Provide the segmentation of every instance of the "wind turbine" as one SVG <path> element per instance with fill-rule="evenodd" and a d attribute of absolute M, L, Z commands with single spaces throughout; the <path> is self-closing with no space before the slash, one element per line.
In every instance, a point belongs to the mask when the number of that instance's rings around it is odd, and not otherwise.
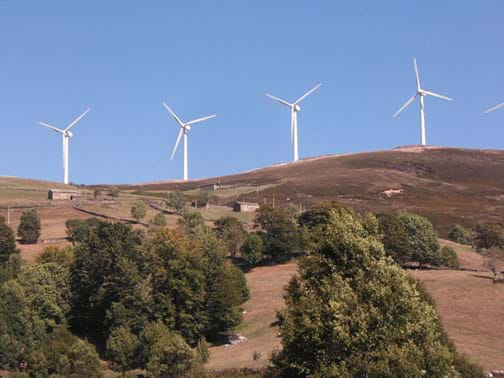
<path fill-rule="evenodd" d="M 191 130 L 191 126 L 197 123 L 216 117 L 216 114 L 200 118 L 187 122 L 182 122 L 178 116 L 174 112 L 164 101 L 163 103 L 164 106 L 173 117 L 176 121 L 180 127 L 176 142 L 171 155 L 171 160 L 173 160 L 176 151 L 182 137 L 183 136 L 184 141 L 183 164 L 183 177 L 184 181 L 188 181 L 188 158 L 187 135 L 188 131 Z"/>
<path fill-rule="evenodd" d="M 297 121 L 297 113 L 302 109 L 298 104 L 321 86 L 321 84 L 318 84 L 293 103 L 290 103 L 286 101 L 271 95 L 267 93 L 266 95 L 276 101 L 290 108 L 291 110 L 291 141 L 293 144 L 293 161 L 295 162 L 299 160 L 298 153 L 298 144 Z"/>
<path fill-rule="evenodd" d="M 502 103 L 500 104 L 495 106 L 491 108 L 486 110 L 485 112 L 484 110 L 484 113 L 488 113 L 496 110 L 500 108 L 504 107 L 504 103 Z"/>
<path fill-rule="evenodd" d="M 447 100 L 452 101 L 452 99 L 448 97 L 432 92 L 425 90 L 421 88 L 419 76 L 417 63 L 416 62 L 416 58 L 414 58 L 414 66 L 416 78 L 417 91 L 413 96 L 409 98 L 406 102 L 392 117 L 395 118 L 407 107 L 418 97 L 420 98 L 420 113 L 421 135 L 421 145 L 426 145 L 425 119 L 424 100 L 424 96 L 431 96 L 436 97 Z"/>
<path fill-rule="evenodd" d="M 69 152 L 69 140 L 74 134 L 69 130 L 73 127 L 91 110 L 88 109 L 78 117 L 72 122 L 64 129 L 60 129 L 48 124 L 43 122 L 39 122 L 39 124 L 52 130 L 62 135 L 63 153 L 64 184 L 69 184 L 69 158 L 68 160 Z"/>

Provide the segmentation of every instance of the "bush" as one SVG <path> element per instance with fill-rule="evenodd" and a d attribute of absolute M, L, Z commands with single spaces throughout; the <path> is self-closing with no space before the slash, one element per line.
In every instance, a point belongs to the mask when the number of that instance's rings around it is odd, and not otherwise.
<path fill-rule="evenodd" d="M 145 217 L 146 213 L 146 205 L 144 201 L 142 200 L 137 200 L 139 201 L 135 201 L 131 208 L 131 215 L 137 222 L 141 219 Z"/>
<path fill-rule="evenodd" d="M 248 234 L 245 239 L 241 247 L 241 256 L 244 261 L 249 265 L 255 265 L 262 261 L 264 257 L 264 245 L 263 240 L 260 235 L 254 234 Z"/>
<path fill-rule="evenodd" d="M 116 198 L 119 197 L 120 193 L 120 192 L 119 188 L 115 187 L 111 187 L 113 188 L 110 188 L 109 192 L 109 196 L 114 197 L 112 198 Z"/>
<path fill-rule="evenodd" d="M 47 246 L 36 258 L 36 262 L 40 264 L 49 263 L 53 263 L 65 266 L 70 267 L 73 262 L 73 251 L 71 247 L 65 247 L 61 248 L 54 246 Z"/>
<path fill-rule="evenodd" d="M 174 212 L 178 214 L 182 214 L 186 204 L 186 199 L 183 193 L 179 191 L 173 191 L 168 193 L 166 202 L 167 206 L 171 207 L 174 211 Z"/>
<path fill-rule="evenodd" d="M 453 241 L 460 244 L 469 245 L 472 243 L 472 236 L 471 232 L 462 226 L 457 224 L 453 226 L 453 228 L 449 231 L 448 236 L 449 240 Z"/>
<path fill-rule="evenodd" d="M 154 218 L 153 217 L 152 223 L 154 226 L 163 227 L 167 225 L 167 222 L 165 216 L 163 212 L 158 212 Z"/>
<path fill-rule="evenodd" d="M 403 224 L 409 237 L 409 242 L 412 253 L 410 261 L 419 263 L 420 266 L 427 264 L 434 265 L 439 265 L 440 251 L 441 248 L 438 240 L 438 236 L 431 222 L 427 218 L 414 214 L 404 213 L 399 215 L 399 219 Z"/>
<path fill-rule="evenodd" d="M 66 228 L 67 237 L 74 243 L 78 242 L 82 242 L 87 239 L 90 234 L 90 231 L 97 228 L 101 221 L 97 218 L 92 217 L 87 219 L 69 219 L 65 222 Z"/>
<path fill-rule="evenodd" d="M 17 254 L 20 252 L 16 248 L 14 233 L 10 227 L 5 223 L 5 219 L 2 217 L 0 217 L 0 267 L 5 267 L 9 259 L 12 254 Z"/>
<path fill-rule="evenodd" d="M 40 236 L 41 227 L 40 220 L 37 212 L 33 209 L 29 209 L 24 211 L 21 216 L 20 223 L 18 227 L 18 235 L 21 239 L 21 243 L 26 244 L 36 244 Z"/>
<path fill-rule="evenodd" d="M 459 262 L 457 254 L 453 248 L 448 246 L 444 246 L 441 250 L 440 257 L 440 265 L 443 266 L 450 268 L 457 269 L 460 267 Z"/>
<path fill-rule="evenodd" d="M 475 246 L 479 249 L 489 249 L 493 247 L 502 248 L 504 247 L 504 225 L 497 223 L 479 223 L 475 228 Z"/>

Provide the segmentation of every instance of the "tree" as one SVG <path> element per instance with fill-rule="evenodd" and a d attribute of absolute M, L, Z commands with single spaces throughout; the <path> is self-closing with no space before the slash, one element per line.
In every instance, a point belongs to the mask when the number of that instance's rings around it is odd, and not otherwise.
<path fill-rule="evenodd" d="M 175 213 L 180 214 L 182 213 L 185 207 L 186 201 L 186 199 L 183 193 L 179 191 L 173 191 L 168 193 L 166 202 L 167 206 L 172 207 L 170 208 L 174 209 Z"/>
<path fill-rule="evenodd" d="M 445 246 L 441 249 L 440 258 L 440 265 L 443 266 L 450 268 L 458 269 L 460 265 L 456 251 L 451 247 L 447 246 Z"/>
<path fill-rule="evenodd" d="M 40 264 L 49 263 L 53 263 L 64 266 L 70 268 L 73 262 L 74 258 L 73 249 L 68 246 L 60 248 L 56 246 L 47 246 L 36 258 L 36 262 Z"/>
<path fill-rule="evenodd" d="M 14 233 L 10 227 L 5 223 L 5 219 L 2 217 L 0 217 L 0 268 L 5 267 L 9 259 L 12 254 L 19 254 L 19 250 L 16 249 L 16 245 L 15 240 Z"/>
<path fill-rule="evenodd" d="M 504 249 L 502 249 L 497 247 L 493 247 L 484 251 L 483 254 L 485 257 L 485 261 L 484 266 L 494 274 L 494 284 L 497 280 L 498 276 L 504 268 Z"/>
<path fill-rule="evenodd" d="M 123 326 L 113 329 L 107 340 L 106 346 L 107 350 L 107 354 L 112 363 L 111 368 L 118 371 L 125 372 L 131 369 L 137 368 L 139 365 L 139 359 L 138 357 L 140 345 L 138 337 L 131 332 L 128 327 Z"/>
<path fill-rule="evenodd" d="M 439 243 L 437 234 L 431 222 L 424 217 L 414 214 L 404 213 L 399 215 L 399 219 L 403 224 L 409 237 L 409 242 L 412 253 L 410 261 L 419 263 L 421 266 L 426 264 L 439 265 L 440 251 L 441 248 Z"/>
<path fill-rule="evenodd" d="M 220 218 L 214 223 L 216 227 L 216 232 L 219 238 L 224 241 L 227 246 L 231 256 L 235 257 L 241 246 L 245 237 L 246 233 L 241 222 L 235 217 L 226 216 Z"/>
<path fill-rule="evenodd" d="M 202 215 L 196 211 L 183 211 L 181 218 L 177 222 L 178 226 L 182 229 L 183 233 L 190 238 L 195 239 L 205 239 L 206 235 L 211 232 L 210 231 L 209 227 L 205 225 Z"/>
<path fill-rule="evenodd" d="M 146 213 L 146 205 L 144 201 L 142 200 L 137 200 L 139 201 L 135 201 L 131 208 L 131 215 L 137 222 L 141 219 L 145 217 Z"/>
<path fill-rule="evenodd" d="M 410 236 L 407 231 L 405 226 L 398 216 L 394 214 L 379 214 L 377 217 L 379 224 L 379 231 L 383 236 L 382 241 L 386 255 L 391 256 L 394 261 L 401 265 L 405 264 L 411 260 L 413 253 L 412 248 L 412 244 L 410 241 Z"/>
<path fill-rule="evenodd" d="M 256 234 L 248 234 L 245 239 L 241 247 L 241 257 L 247 264 L 251 265 L 255 265 L 259 263 L 264 257 L 264 245 L 262 237 Z"/>
<path fill-rule="evenodd" d="M 472 236 L 471 232 L 462 226 L 457 224 L 456 223 L 451 229 L 448 234 L 449 241 L 450 240 L 460 244 L 470 245 L 472 242 Z"/>
<path fill-rule="evenodd" d="M 101 221 L 97 218 L 93 217 L 92 218 L 82 219 L 69 219 L 65 222 L 67 237 L 74 243 L 81 242 L 85 240 L 89 235 L 91 230 L 97 228 Z"/>
<path fill-rule="evenodd" d="M 279 317 L 283 349 L 273 357 L 275 377 L 345 377 L 358 376 L 381 377 L 416 376 L 442 377 L 451 375 L 454 358 L 439 327 L 439 319 L 433 307 L 421 299 L 417 290 L 408 280 L 408 275 L 398 266 L 386 259 L 380 239 L 377 219 L 370 215 L 360 216 L 349 210 L 337 208 L 328 212 L 327 220 L 307 228 L 304 244 L 306 251 L 300 262 L 298 275 L 291 279 L 285 295 L 286 309 Z"/>
<path fill-rule="evenodd" d="M 94 199 L 98 199 L 101 195 L 102 194 L 102 190 L 99 188 L 95 188 L 97 189 L 94 189 L 93 193 Z"/>
<path fill-rule="evenodd" d="M 200 208 L 206 207 L 208 205 L 210 198 L 210 192 L 206 190 L 201 190 L 203 191 L 200 191 L 196 199 L 197 203 L 197 207 Z"/>
<path fill-rule="evenodd" d="M 40 236 L 40 232 L 41 228 L 40 219 L 36 210 L 32 209 L 28 209 L 23 212 L 20 219 L 20 223 L 18 227 L 18 235 L 21 239 L 21 243 L 26 244 L 35 244 Z"/>
<path fill-rule="evenodd" d="M 167 222 L 165 216 L 163 212 L 158 212 L 154 218 L 153 217 L 152 223 L 154 226 L 163 227 L 167 225 Z"/>
<path fill-rule="evenodd" d="M 256 221 L 256 225 L 261 227 L 265 232 L 265 253 L 271 257 L 275 261 L 282 261 L 287 259 L 297 252 L 297 246 L 299 237 L 296 225 L 289 211 L 283 208 L 276 208 L 266 205 L 261 207 L 257 210 Z"/>
<path fill-rule="evenodd" d="M 504 225 L 497 223 L 478 223 L 475 228 L 475 246 L 479 249 L 489 249 L 493 247 L 504 248 Z"/>
<path fill-rule="evenodd" d="M 120 194 L 120 192 L 119 188 L 115 187 L 111 187 L 109 191 L 109 196 L 113 197 L 114 198 L 118 198 Z"/>

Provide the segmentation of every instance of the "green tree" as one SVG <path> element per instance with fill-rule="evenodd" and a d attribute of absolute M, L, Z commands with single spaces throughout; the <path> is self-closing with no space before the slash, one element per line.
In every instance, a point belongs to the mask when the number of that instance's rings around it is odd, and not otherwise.
<path fill-rule="evenodd" d="M 210 192 L 206 190 L 201 190 L 203 191 L 200 191 L 196 199 L 197 201 L 197 207 L 199 208 L 206 207 L 208 204 L 210 200 Z"/>
<path fill-rule="evenodd" d="M 5 223 L 5 219 L 2 217 L 0 217 L 0 268 L 5 267 L 9 259 L 12 254 L 19 254 L 19 252 L 16 248 L 15 238 L 14 233 L 10 227 Z"/>
<path fill-rule="evenodd" d="M 183 193 L 179 191 L 173 191 L 168 193 L 166 202 L 167 206 L 171 207 L 177 214 L 182 214 L 183 211 L 185 207 L 187 201 Z"/>
<path fill-rule="evenodd" d="M 81 219 L 69 219 L 65 222 L 67 237 L 74 243 L 81 242 L 85 240 L 89 235 L 91 230 L 97 228 L 101 221 L 97 218 L 91 217 L 93 218 Z"/>
<path fill-rule="evenodd" d="M 456 224 L 450 230 L 448 234 L 449 241 L 450 240 L 461 244 L 470 245 L 472 242 L 472 236 L 471 231 L 467 229 L 460 225 Z"/>
<path fill-rule="evenodd" d="M 441 249 L 440 256 L 440 265 L 443 266 L 450 268 L 458 269 L 460 265 L 456 251 L 451 247 L 447 246 L 445 246 Z"/>
<path fill-rule="evenodd" d="M 21 243 L 26 244 L 36 244 L 40 236 L 41 226 L 40 219 L 36 210 L 32 209 L 28 209 L 23 212 L 20 219 L 20 223 L 18 227 L 18 235 L 21 239 Z"/>
<path fill-rule="evenodd" d="M 248 234 L 245 239 L 241 247 L 241 257 L 247 264 L 251 265 L 255 265 L 262 261 L 264 257 L 264 245 L 263 240 L 261 236 L 256 234 Z"/>
<path fill-rule="evenodd" d="M 475 246 L 479 249 L 489 249 L 493 247 L 504 248 L 504 225 L 497 223 L 478 223 L 475 228 Z"/>
<path fill-rule="evenodd" d="M 379 224 L 379 230 L 382 235 L 382 241 L 386 255 L 391 256 L 394 261 L 401 265 L 405 264 L 411 260 L 413 253 L 412 248 L 412 244 L 410 241 L 410 236 L 405 226 L 398 216 L 394 214 L 379 214 L 377 217 Z"/>
<path fill-rule="evenodd" d="M 205 239 L 207 235 L 210 231 L 209 227 L 205 225 L 202 215 L 196 211 L 183 211 L 181 218 L 177 222 L 183 233 L 190 238 L 195 240 L 199 239 L 201 240 Z"/>
<path fill-rule="evenodd" d="M 246 233 L 241 222 L 235 217 L 226 216 L 218 219 L 214 223 L 216 227 L 215 230 L 219 238 L 224 241 L 232 257 L 236 257 L 237 252 L 238 252 L 243 241 L 246 235 Z"/>
<path fill-rule="evenodd" d="M 279 317 L 283 349 L 274 357 L 275 375 L 281 377 L 384 377 L 415 376 L 443 377 L 451 375 L 454 358 L 438 325 L 439 319 L 433 307 L 420 299 L 418 291 L 408 280 L 408 276 L 402 269 L 385 258 L 377 221 L 372 215 L 360 216 L 349 210 L 335 208 L 328 212 L 327 220 L 308 228 L 305 240 L 306 255 L 300 261 L 298 275 L 291 279 L 285 296 L 287 308 Z"/>
<path fill-rule="evenodd" d="M 106 346 L 107 350 L 107 355 L 113 364 L 111 366 L 113 370 L 117 370 L 123 372 L 136 368 L 139 366 L 138 354 L 140 346 L 138 337 L 132 333 L 128 328 L 123 326 L 113 329 L 107 340 Z"/>
<path fill-rule="evenodd" d="M 265 233 L 265 253 L 271 257 L 275 261 L 283 261 L 289 258 L 297 252 L 297 248 L 299 236 L 297 228 L 291 213 L 288 209 L 280 208 L 275 208 L 266 205 L 260 207 L 257 211 L 256 219 L 255 221 L 257 226 L 260 226 Z"/>
<path fill-rule="evenodd" d="M 72 264 L 74 259 L 73 250 L 70 246 L 62 247 L 62 248 L 55 246 L 47 246 L 36 258 L 36 262 L 40 264 L 49 263 L 53 263 L 57 264 L 62 265 L 69 268 Z"/>
<path fill-rule="evenodd" d="M 441 248 L 438 240 L 438 236 L 431 222 L 424 217 L 414 214 L 404 213 L 399 215 L 399 219 L 403 224 L 409 236 L 410 245 L 412 253 L 410 261 L 419 263 L 421 266 L 426 264 L 439 265 L 440 251 Z"/>
<path fill-rule="evenodd" d="M 153 217 L 152 223 L 154 226 L 163 227 L 167 225 L 167 222 L 165 216 L 163 212 L 158 212 L 154 218 Z"/>
<path fill-rule="evenodd" d="M 109 191 L 109 195 L 113 198 L 118 198 L 120 194 L 120 192 L 119 188 L 115 187 L 111 187 Z"/>
<path fill-rule="evenodd" d="M 144 201 L 142 200 L 137 200 L 139 201 L 135 201 L 131 208 L 131 215 L 137 222 L 144 218 L 146 214 L 146 205 Z"/>

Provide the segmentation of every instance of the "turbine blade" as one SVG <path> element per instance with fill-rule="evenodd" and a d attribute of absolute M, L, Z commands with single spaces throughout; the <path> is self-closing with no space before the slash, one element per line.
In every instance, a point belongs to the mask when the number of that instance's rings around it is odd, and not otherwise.
<path fill-rule="evenodd" d="M 62 134 L 64 133 L 64 131 L 53 126 L 42 122 L 39 122 L 39 124 L 45 127 Z"/>
<path fill-rule="evenodd" d="M 186 125 L 191 125 L 216 117 L 215 113 L 214 115 L 212 115 L 204 117 L 194 120 L 191 121 L 186 123 Z"/>
<path fill-rule="evenodd" d="M 171 159 L 169 160 L 173 160 L 175 154 L 178 146 L 179 144 L 185 128 L 181 127 L 175 144 L 174 148 L 172 152 Z"/>
<path fill-rule="evenodd" d="M 295 102 L 294 104 L 298 104 L 299 103 L 308 96 L 316 90 L 321 86 L 321 83 L 320 83 L 306 93 L 296 101 Z"/>
<path fill-rule="evenodd" d="M 412 96 L 404 103 L 404 104 L 393 116 L 393 118 L 395 118 L 408 106 L 414 101 L 417 96 L 416 94 Z"/>
<path fill-rule="evenodd" d="M 416 77 L 417 91 L 419 91 L 421 90 L 420 83 L 418 67 L 417 65 L 416 58 L 414 58 L 414 68 Z"/>
<path fill-rule="evenodd" d="M 276 101 L 282 104 L 292 108 L 293 105 L 279 98 L 266 93 L 266 97 L 267 96 Z"/>
<path fill-rule="evenodd" d="M 488 113 L 496 110 L 502 107 L 504 107 L 504 103 L 500 103 L 502 104 L 499 104 L 491 108 L 486 110 L 485 112 L 484 110 L 484 113 Z"/>
<path fill-rule="evenodd" d="M 179 125 L 181 127 L 185 126 L 184 125 L 184 124 L 171 108 L 165 103 L 167 102 L 163 102 L 163 105 L 173 117 Z"/>
<path fill-rule="evenodd" d="M 422 90 L 422 92 L 430 96 L 431 96 L 447 100 L 452 101 L 452 99 L 448 97 L 432 92 L 424 90 Z"/>
<path fill-rule="evenodd" d="M 66 131 L 70 130 L 70 129 L 78 123 L 90 110 L 91 109 L 88 109 L 77 118 L 69 125 L 67 127 L 65 130 Z"/>

